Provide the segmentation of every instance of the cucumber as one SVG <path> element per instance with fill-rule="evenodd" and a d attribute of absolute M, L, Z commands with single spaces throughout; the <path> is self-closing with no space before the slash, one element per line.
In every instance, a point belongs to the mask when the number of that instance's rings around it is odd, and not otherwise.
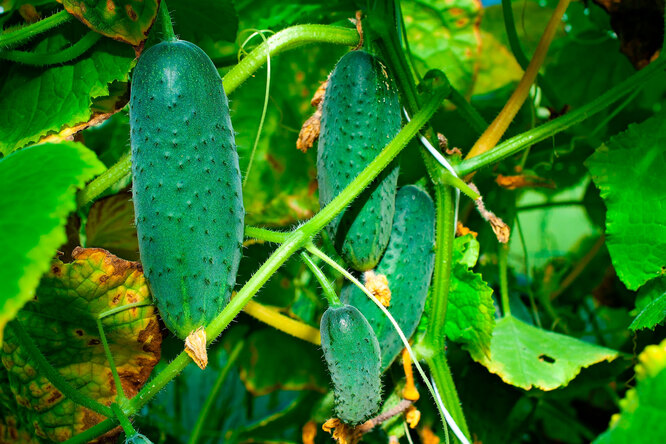
<path fill-rule="evenodd" d="M 132 436 L 128 438 L 126 438 L 125 443 L 126 444 L 154 444 L 147 437 L 139 433 L 137 433 Z"/>
<path fill-rule="evenodd" d="M 217 70 L 208 56 L 198 47 L 190 42 L 177 40 L 159 43 L 142 53 L 133 74 L 130 103 L 131 144 L 133 185 L 133 198 L 141 262 L 156 305 L 167 328 L 182 340 L 199 327 L 204 327 L 228 304 L 235 282 L 242 249 L 244 213 L 239 165 L 227 99 Z"/>
<path fill-rule="evenodd" d="M 380 348 L 376 337 L 370 325 L 363 315 L 355 307 L 348 305 L 329 307 L 323 314 L 320 325 L 322 347 L 334 387 L 335 406 L 334 410 L 337 417 L 342 421 L 350 425 L 356 425 L 362 422 L 378 411 L 381 399 Z"/>
<path fill-rule="evenodd" d="M 320 206 L 325 206 L 332 200 L 371 162 L 400 130 L 401 120 L 399 97 L 393 81 L 387 74 L 388 70 L 378 59 L 362 51 L 352 51 L 341 58 L 330 76 L 322 107 L 321 128 L 318 146 L 317 163 Z M 393 162 L 344 212 L 333 220 L 326 228 L 338 252 L 351 267 L 359 271 L 371 270 L 378 262 L 389 241 L 394 209 L 396 188 L 399 169 L 397 162 Z"/>
<path fill-rule="evenodd" d="M 435 219 L 435 211 L 433 201 L 425 191 L 413 185 L 401 187 L 397 194 L 395 215 L 389 244 L 375 272 L 386 276 L 391 290 L 391 302 L 388 309 L 408 339 L 414 333 L 423 311 L 434 267 Z M 389 320 L 375 304 L 356 286 L 349 284 L 343 287 L 340 297 L 341 301 L 357 307 L 369 322 L 379 341 L 382 359 L 382 371 L 386 370 L 404 347 L 403 343 Z"/>

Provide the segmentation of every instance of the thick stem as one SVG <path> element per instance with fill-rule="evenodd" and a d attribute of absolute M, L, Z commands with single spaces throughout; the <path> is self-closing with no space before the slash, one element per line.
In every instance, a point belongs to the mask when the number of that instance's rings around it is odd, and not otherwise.
<path fill-rule="evenodd" d="M 312 43 L 328 43 L 354 47 L 360 39 L 355 29 L 326 25 L 297 25 L 285 29 L 277 33 L 256 48 L 228 72 L 223 79 L 224 90 L 229 94 L 245 81 L 265 63 L 269 55 L 271 56 Z"/>
<path fill-rule="evenodd" d="M 477 156 L 466 159 L 455 167 L 458 174 L 463 176 L 500 161 L 556 134 L 583 121 L 620 100 L 638 88 L 642 87 L 651 77 L 662 73 L 666 61 L 666 57 L 658 59 L 609 90 L 591 102 L 578 109 L 565 114 L 536 128 L 509 139 L 498 145 L 493 149 Z"/>
<path fill-rule="evenodd" d="M 300 255 L 303 261 L 314 275 L 322 287 L 324 295 L 328 301 L 329 306 L 337 307 L 343 305 L 335 291 L 336 290 L 323 272 L 306 252 L 302 251 Z"/>
<path fill-rule="evenodd" d="M 522 106 L 529 93 L 529 91 L 544 60 L 548 49 L 570 0 L 560 0 L 542 36 L 538 46 L 529 65 L 514 92 L 505 105 L 501 112 L 476 142 L 465 158 L 471 158 L 483 153 L 493 148 L 500 139 Z"/>
<path fill-rule="evenodd" d="M 38 53 L 27 51 L 12 50 L 4 51 L 0 51 L 0 59 L 3 59 L 32 66 L 46 66 L 65 63 L 77 58 L 89 50 L 94 45 L 98 42 L 102 35 L 93 31 L 89 31 L 79 40 L 71 46 L 59 51 L 48 53 Z"/>
<path fill-rule="evenodd" d="M 49 363 L 17 319 L 15 319 L 7 324 L 17 338 L 20 344 L 37 366 L 38 371 L 52 383 L 54 387 L 73 402 L 107 417 L 113 417 L 114 413 L 110 408 L 83 394 L 70 385 L 70 383 Z"/>
<path fill-rule="evenodd" d="M 434 354 L 426 359 L 426 362 L 440 394 L 445 405 L 465 436 L 470 438 L 470 433 L 465 420 L 464 413 L 462 409 L 449 366 L 444 352 L 440 352 Z"/>
<path fill-rule="evenodd" d="M 276 243 L 283 243 L 288 237 L 292 233 L 286 232 L 279 232 L 261 228 L 249 226 L 245 226 L 245 237 L 252 238 L 264 241 Z"/>
<path fill-rule="evenodd" d="M 435 265 L 431 290 L 428 317 L 429 323 L 426 336 L 428 342 L 436 354 L 445 354 L 445 327 L 450 285 L 450 278 L 452 267 L 452 256 L 454 235 L 455 201 L 455 192 L 453 188 L 445 185 L 435 185 L 436 197 L 436 242 Z"/>
<path fill-rule="evenodd" d="M 39 35 L 52 29 L 70 20 L 72 17 L 66 10 L 62 10 L 48 17 L 33 24 L 8 32 L 0 33 L 0 48 L 7 49 L 20 45 Z"/>
<path fill-rule="evenodd" d="M 244 343 L 243 340 L 235 345 L 228 357 L 224 366 L 220 371 L 210 392 L 208 395 L 200 412 L 189 440 L 189 444 L 197 444 L 201 436 L 204 426 L 212 408 L 217 400 L 219 394 L 231 368 L 235 362 L 243 347 Z"/>
<path fill-rule="evenodd" d="M 278 330 L 300 339 L 316 345 L 320 345 L 320 333 L 318 329 L 304 323 L 291 318 L 280 313 L 276 310 L 258 303 L 250 299 L 243 310 L 247 314 L 264 323 Z"/>
<path fill-rule="evenodd" d="M 175 34 L 171 18 L 168 9 L 167 5 L 165 0 L 161 0 L 161 3 L 159 9 L 159 15 L 164 36 L 163 37 L 163 41 L 174 41 L 179 40 Z"/>

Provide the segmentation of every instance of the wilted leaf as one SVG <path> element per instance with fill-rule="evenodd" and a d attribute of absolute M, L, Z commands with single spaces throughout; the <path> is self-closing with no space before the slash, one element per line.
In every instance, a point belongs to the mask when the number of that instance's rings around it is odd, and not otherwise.
<path fill-rule="evenodd" d="M 85 247 L 95 247 L 102 248 L 126 260 L 139 260 L 139 254 L 136 228 L 134 222 L 134 211 L 130 193 L 124 192 L 104 198 L 95 202 L 90 209 L 85 229 L 87 238 Z"/>
<path fill-rule="evenodd" d="M 663 322 L 666 317 L 666 277 L 662 276 L 654 279 L 641 288 L 637 297 L 637 308 L 640 308 L 640 311 L 629 327 L 634 331 L 646 328 L 654 329 L 659 324 Z"/>
<path fill-rule="evenodd" d="M 422 2 L 405 2 L 401 4 L 411 51 L 415 59 L 418 71 L 423 75 L 430 69 L 440 69 L 445 71 L 451 83 L 463 93 L 470 92 L 478 67 L 481 44 L 479 27 L 481 3 L 473 0 L 464 0 L 453 2 L 442 0 L 429 0 Z"/>
<path fill-rule="evenodd" d="M 609 429 L 595 440 L 593 444 L 627 444 L 660 442 L 666 434 L 666 341 L 662 341 L 660 345 L 648 345 L 638 357 L 639 363 L 636 367 L 636 387 L 627 391 L 625 398 L 620 401 L 621 412 L 612 416 Z"/>
<path fill-rule="evenodd" d="M 256 396 L 269 393 L 278 389 L 287 390 L 302 390 L 306 389 L 324 392 L 328 386 L 329 380 L 322 364 L 322 350 L 317 346 L 275 331 L 271 329 L 263 329 L 253 333 L 248 339 L 244 352 L 240 359 L 240 375 L 248 391 Z"/>
<path fill-rule="evenodd" d="M 83 56 L 69 62 L 44 68 L 40 68 L 11 63 L 3 62 L 4 73 L 0 73 L 0 109 L 12 111 L 0 113 L 0 153 L 7 154 L 32 142 L 38 141 L 42 136 L 60 131 L 64 128 L 87 122 L 93 115 L 92 107 L 93 99 L 110 95 L 109 84 L 114 81 L 127 81 L 130 69 L 134 62 L 134 52 L 129 46 L 103 38 Z M 76 42 L 86 30 L 80 23 L 73 22 L 60 27 L 53 33 L 36 44 L 32 51 L 36 53 L 43 53 L 57 51 Z"/>
<path fill-rule="evenodd" d="M 14 317 L 23 304 L 32 298 L 41 276 L 48 268 L 56 249 L 66 241 L 65 226 L 68 214 L 76 208 L 75 201 L 76 188 L 81 186 L 95 175 L 104 171 L 104 167 L 90 150 L 77 143 L 63 143 L 32 146 L 0 159 L 0 234 L 1 265 L 0 270 L 0 342 L 5 324 Z"/>
<path fill-rule="evenodd" d="M 491 372 L 499 375 L 506 383 L 528 390 L 534 387 L 547 391 L 566 385 L 584 368 L 604 360 L 612 361 L 617 355 L 616 351 L 584 342 L 572 337 L 536 328 L 509 315 L 497 321 L 491 342 L 490 357 L 484 356 L 479 361 Z"/>
<path fill-rule="evenodd" d="M 473 272 L 470 268 L 475 264 L 478 257 L 479 243 L 470 235 L 456 238 L 454 246 L 449 301 L 446 320 L 445 331 L 448 339 L 462 344 L 475 360 L 480 361 L 486 357 L 490 356 L 490 347 L 492 334 L 495 323 L 495 310 L 492 298 L 493 291 L 483 280 L 481 275 Z"/>
<path fill-rule="evenodd" d="M 662 112 L 638 124 L 630 125 L 626 131 L 613 137 L 603 145 L 585 162 L 607 206 L 606 229 L 608 250 L 618 275 L 627 288 L 635 290 L 661 273 L 666 264 L 666 207 L 664 203 L 663 180 L 666 174 L 666 113 Z"/>
<path fill-rule="evenodd" d="M 79 249 L 73 251 L 74 263 L 64 263 L 56 259 L 40 283 L 35 299 L 26 305 L 17 318 L 42 352 L 65 379 L 82 393 L 106 405 L 115 400 L 116 391 L 95 321 L 100 314 L 111 309 L 138 302 L 150 302 L 149 291 L 139 264 L 122 260 L 101 249 Z M 36 365 L 9 329 L 2 350 L 2 362 L 9 372 L 9 383 L 12 391 L 21 407 L 20 411 L 38 436 L 57 441 L 63 441 L 105 419 L 64 397 L 43 375 L 37 374 Z M 126 395 L 130 398 L 135 395 L 148 378 L 160 355 L 161 336 L 155 308 L 151 305 L 130 308 L 103 318 L 102 323 Z"/>
<path fill-rule="evenodd" d="M 61 0 L 67 12 L 75 16 L 90 28 L 108 37 L 134 45 L 139 45 L 147 38 L 148 32 L 156 18 L 160 0 L 110 0 L 94 2 L 79 0 Z"/>

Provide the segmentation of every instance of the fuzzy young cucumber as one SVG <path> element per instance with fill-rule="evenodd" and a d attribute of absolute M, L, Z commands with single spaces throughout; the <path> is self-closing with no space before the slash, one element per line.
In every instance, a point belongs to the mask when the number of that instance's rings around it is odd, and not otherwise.
<path fill-rule="evenodd" d="M 398 192 L 396 199 L 396 209 L 389 244 L 375 271 L 387 277 L 391 294 L 391 302 L 388 309 L 408 339 L 414 333 L 423 311 L 434 267 L 435 219 L 435 209 L 431 198 L 424 190 L 412 185 L 402 187 Z M 356 286 L 349 284 L 343 288 L 340 296 L 341 300 L 358 308 L 370 323 L 379 341 L 382 359 L 382 371 L 386 370 L 404 347 L 403 343 L 389 320 L 375 304 Z"/>
<path fill-rule="evenodd" d="M 143 435 L 139 433 L 137 433 L 132 436 L 127 438 L 126 437 L 125 444 L 154 444 L 148 438 Z"/>
<path fill-rule="evenodd" d="M 157 44 L 142 54 L 133 73 L 130 106 L 133 189 L 133 198 L 141 261 L 156 304 L 167 327 L 182 340 L 193 331 L 208 324 L 228 303 L 235 282 L 242 249 L 244 214 L 239 166 L 227 100 L 219 74 L 209 57 L 197 46 L 189 42 L 176 40 Z"/>
<path fill-rule="evenodd" d="M 401 119 L 398 93 L 386 67 L 376 58 L 363 51 L 352 51 L 341 58 L 329 79 L 322 108 L 321 127 L 318 146 L 317 164 L 320 206 L 324 206 L 332 200 L 371 162 L 400 130 Z M 327 226 L 328 233 L 334 241 L 336 249 L 349 265 L 360 272 L 375 267 L 388 243 L 393 216 L 399 165 L 395 161 L 340 215 Z"/>
<path fill-rule="evenodd" d="M 376 336 L 367 320 L 355 307 L 347 305 L 329 307 L 322 316 L 320 327 L 322 347 L 334 387 L 335 403 L 335 413 L 340 420 L 351 425 L 359 424 L 378 411 L 381 399 L 380 349 Z"/>

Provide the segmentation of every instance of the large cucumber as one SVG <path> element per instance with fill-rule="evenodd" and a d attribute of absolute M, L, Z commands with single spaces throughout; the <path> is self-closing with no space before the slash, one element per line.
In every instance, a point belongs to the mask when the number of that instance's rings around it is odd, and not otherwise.
<path fill-rule="evenodd" d="M 340 420 L 351 425 L 359 424 L 378 411 L 381 399 L 380 348 L 373 330 L 363 315 L 353 305 L 330 306 L 322 316 L 320 327 L 322 348 L 334 386 L 335 404 L 335 413 Z"/>
<path fill-rule="evenodd" d="M 352 51 L 341 58 L 329 79 L 323 103 L 317 162 L 320 206 L 325 206 L 345 188 L 376 156 L 400 130 L 401 119 L 398 93 L 388 73 L 388 69 L 376 58 L 363 51 Z M 336 249 L 350 266 L 360 271 L 371 269 L 377 264 L 389 240 L 393 216 L 398 170 L 397 162 L 394 162 L 340 215 L 327 226 L 327 231 L 335 243 Z"/>
<path fill-rule="evenodd" d="M 228 304 L 234 286 L 242 249 L 244 214 L 239 166 L 227 100 L 219 74 L 209 57 L 197 45 L 184 41 L 168 41 L 155 45 L 142 54 L 133 73 L 130 106 L 133 188 L 133 198 L 141 261 L 154 299 L 166 326 L 182 340 L 199 327 L 205 326 Z"/>
<path fill-rule="evenodd" d="M 434 267 L 435 217 L 434 205 L 429 195 L 417 186 L 409 185 L 401 188 L 397 193 L 395 214 L 389 245 L 375 271 L 387 277 L 391 294 L 391 302 L 388 309 L 408 338 L 414 333 L 423 311 Z M 375 304 L 359 289 L 353 285 L 345 285 L 340 296 L 341 300 L 358 308 L 370 323 L 379 341 L 382 359 L 382 371 L 387 369 L 404 346 L 400 338 L 389 320 Z"/>

